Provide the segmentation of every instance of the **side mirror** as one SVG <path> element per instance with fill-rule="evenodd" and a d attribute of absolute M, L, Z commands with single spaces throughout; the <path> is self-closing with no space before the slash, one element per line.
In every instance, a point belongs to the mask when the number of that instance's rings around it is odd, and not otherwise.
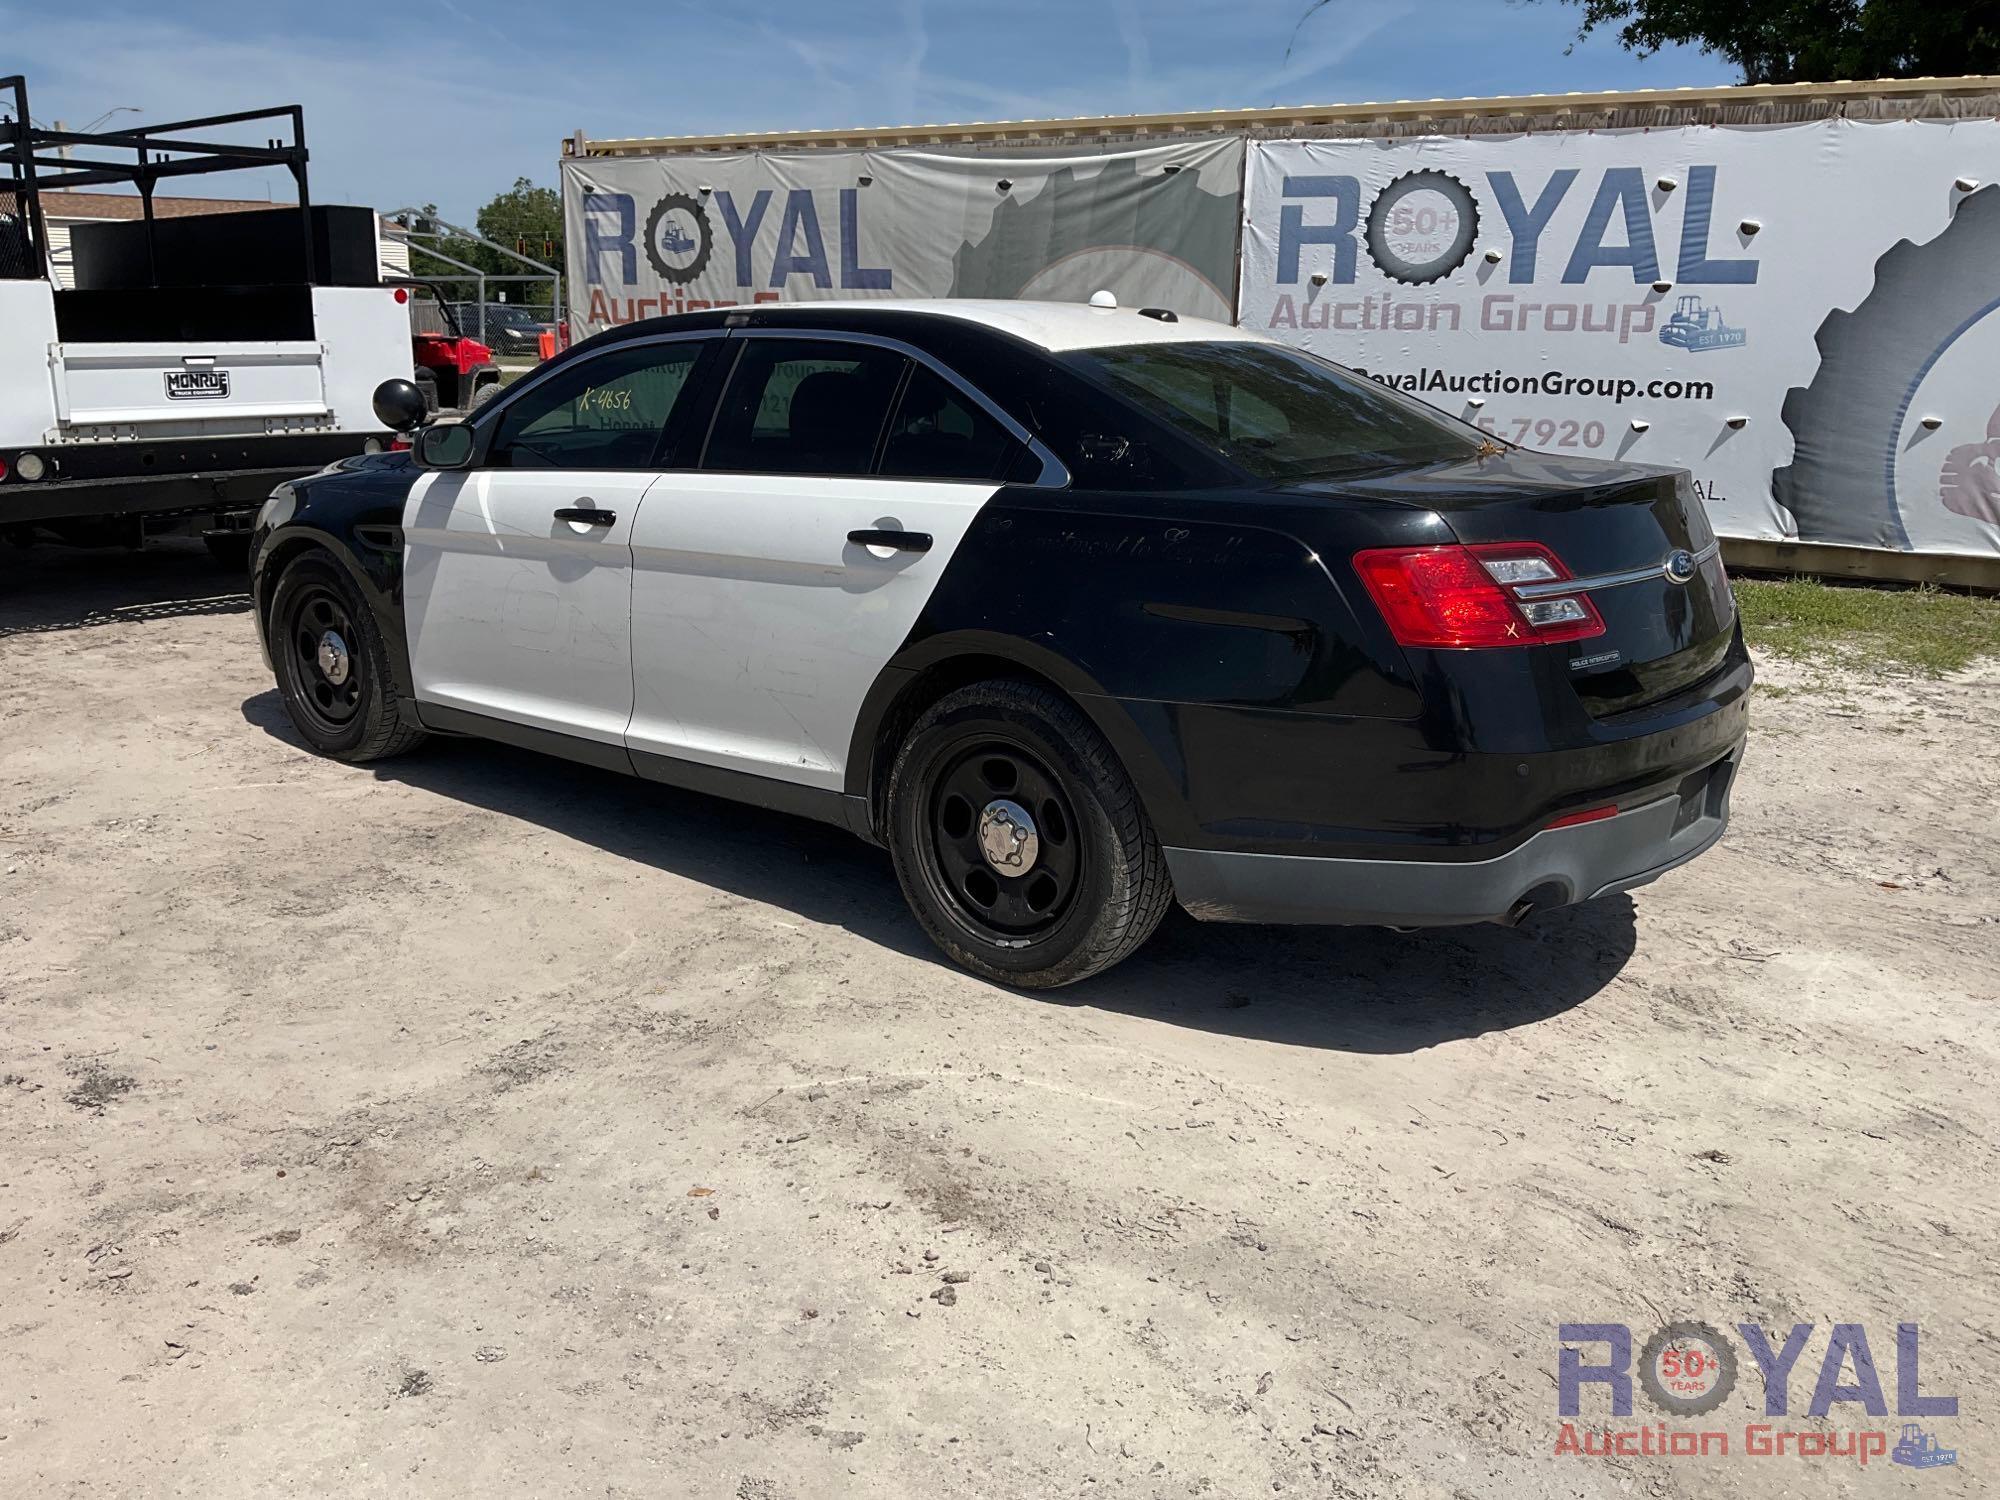
<path fill-rule="evenodd" d="M 475 448 L 475 435 L 472 427 L 466 423 L 454 421 L 434 424 L 419 430 L 414 441 L 414 458 L 419 467 L 427 469 L 462 469 L 470 463 Z"/>
<path fill-rule="evenodd" d="M 409 380 L 394 378 L 382 382 L 373 393 L 372 404 L 376 417 L 386 428 L 401 432 L 410 432 L 421 426 L 428 414 L 427 404 L 419 388 Z"/>

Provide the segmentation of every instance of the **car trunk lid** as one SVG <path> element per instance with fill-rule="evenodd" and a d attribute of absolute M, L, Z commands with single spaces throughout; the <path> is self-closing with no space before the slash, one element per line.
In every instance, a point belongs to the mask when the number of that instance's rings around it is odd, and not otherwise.
<path fill-rule="evenodd" d="M 1583 593 L 1605 622 L 1602 635 L 1539 648 L 1564 652 L 1572 682 L 1588 710 L 1599 716 L 1649 704 L 1706 678 L 1721 664 L 1732 638 L 1736 612 L 1713 533 L 1684 472 L 1511 451 L 1330 485 L 1343 495 L 1394 501 L 1435 512 L 1462 544 L 1539 543 L 1554 553 L 1571 575 L 1571 582 L 1526 586 L 1546 596 Z"/>

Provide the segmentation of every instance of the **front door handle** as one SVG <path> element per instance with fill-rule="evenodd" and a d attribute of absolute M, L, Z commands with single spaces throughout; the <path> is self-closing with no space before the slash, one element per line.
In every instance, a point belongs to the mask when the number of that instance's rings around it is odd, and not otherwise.
<path fill-rule="evenodd" d="M 573 506 L 559 508 L 554 511 L 554 519 L 591 525 L 609 527 L 615 524 L 617 517 L 615 512 L 586 503 Z"/>
<path fill-rule="evenodd" d="M 858 529 L 848 532 L 848 541 L 854 544 L 921 553 L 928 552 L 934 543 L 931 534 L 897 529 Z"/>

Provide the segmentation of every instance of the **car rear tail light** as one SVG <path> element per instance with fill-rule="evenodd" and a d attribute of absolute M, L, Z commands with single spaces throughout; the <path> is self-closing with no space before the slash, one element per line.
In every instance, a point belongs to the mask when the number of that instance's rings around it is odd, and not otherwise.
<path fill-rule="evenodd" d="M 1516 588 L 1569 579 L 1569 570 L 1546 548 L 1529 542 L 1371 549 L 1354 555 L 1355 569 L 1400 645 L 1457 649 L 1534 645 L 1583 639 L 1604 633 L 1604 622 L 1585 593 L 1519 598 Z"/>
<path fill-rule="evenodd" d="M 1551 830 L 1585 824 L 1610 818 L 1616 815 L 1618 808 L 1613 804 L 1574 812 L 1558 817 L 1546 825 L 1546 829 Z"/>
<path fill-rule="evenodd" d="M 7 461 L 4 456 L 0 456 L 0 482 L 4 482 L 8 476 L 9 472 L 9 467 Z"/>

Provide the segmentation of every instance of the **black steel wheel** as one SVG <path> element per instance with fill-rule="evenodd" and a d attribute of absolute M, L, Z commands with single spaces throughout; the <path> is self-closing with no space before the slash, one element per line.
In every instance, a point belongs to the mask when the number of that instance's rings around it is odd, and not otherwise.
<path fill-rule="evenodd" d="M 315 752 L 350 762 L 372 761 L 406 750 L 423 738 L 422 731 L 404 724 L 383 638 L 353 584 L 331 557 L 310 552 L 286 565 L 273 592 L 267 639 L 281 695 L 294 726 Z"/>
<path fill-rule="evenodd" d="M 971 920 L 1006 934 L 1027 935 L 1050 928 L 1062 919 L 1076 893 L 1081 865 L 1075 815 L 1057 777 L 1030 748 L 1009 737 L 976 744 L 959 753 L 936 779 L 930 807 L 930 843 L 942 887 Z"/>
<path fill-rule="evenodd" d="M 1152 933 L 1172 899 L 1163 857 L 1134 789 L 1107 743 L 1075 705 L 1047 688 L 1026 682 L 993 681 L 956 689 L 925 710 L 905 736 L 890 773 L 886 810 L 889 841 L 903 893 L 928 934 L 954 961 L 988 978 L 1030 987 L 1052 987 L 1081 980 L 1125 958 Z"/>
<path fill-rule="evenodd" d="M 368 666 L 353 653 L 358 635 L 344 600 L 325 584 L 312 584 L 301 590 L 293 602 L 281 647 L 288 654 L 287 668 L 297 694 L 298 706 L 310 720 L 318 738 L 333 738 L 345 733 L 360 711 Z"/>

